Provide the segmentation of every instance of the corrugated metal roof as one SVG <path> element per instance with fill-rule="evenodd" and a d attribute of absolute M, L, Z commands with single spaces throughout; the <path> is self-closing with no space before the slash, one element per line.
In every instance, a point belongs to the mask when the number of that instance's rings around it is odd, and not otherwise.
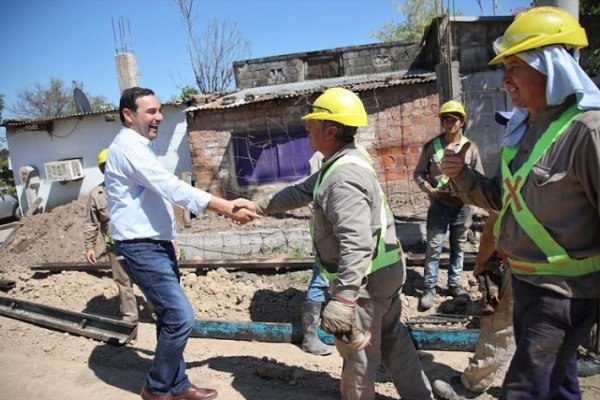
<path fill-rule="evenodd" d="M 86 116 L 95 115 L 112 114 L 117 113 L 118 115 L 119 109 L 114 107 L 113 109 L 109 109 L 97 111 L 64 115 L 48 118 L 43 118 L 23 120 L 11 119 L 4 119 L 0 125 L 4 127 L 15 126 L 23 126 L 35 124 L 41 124 L 46 123 L 52 121 L 60 120 L 72 118 L 80 118 Z M 161 105 L 171 105 L 175 106 L 183 104 L 182 102 L 166 102 Z"/>
<path fill-rule="evenodd" d="M 254 103 L 280 98 L 288 98 L 297 97 L 323 91 L 328 88 L 341 86 L 353 91 L 359 92 L 378 88 L 432 82 L 436 80 L 435 72 L 420 70 L 413 70 L 409 71 L 401 71 L 340 77 L 282 84 L 244 89 L 218 98 L 203 104 L 197 104 L 186 108 L 183 112 L 191 112 L 201 110 L 221 109 L 238 107 Z"/>

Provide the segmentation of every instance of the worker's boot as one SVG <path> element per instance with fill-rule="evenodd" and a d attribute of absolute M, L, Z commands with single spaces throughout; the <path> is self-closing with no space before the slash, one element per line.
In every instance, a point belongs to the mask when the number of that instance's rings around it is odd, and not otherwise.
<path fill-rule="evenodd" d="M 580 377 L 587 377 L 599 374 L 600 372 L 600 358 L 592 353 L 583 354 L 577 353 L 577 375 Z"/>
<path fill-rule="evenodd" d="M 433 306 L 436 292 L 435 288 L 426 288 L 423 293 L 422 296 L 419 301 L 419 310 L 421 311 L 425 311 L 429 309 Z"/>
<path fill-rule="evenodd" d="M 464 387 L 460 379 L 460 376 L 453 376 L 448 383 L 440 379 L 433 382 L 432 389 L 433 393 L 442 399 L 449 400 L 482 400 L 486 398 L 486 394 L 483 392 L 474 392 L 469 390 Z"/>
<path fill-rule="evenodd" d="M 319 326 L 322 302 L 304 302 L 303 305 L 302 315 L 303 329 L 303 338 L 302 349 L 303 351 L 317 355 L 330 355 L 333 351 L 333 347 L 322 342 L 318 336 L 317 330 Z"/>

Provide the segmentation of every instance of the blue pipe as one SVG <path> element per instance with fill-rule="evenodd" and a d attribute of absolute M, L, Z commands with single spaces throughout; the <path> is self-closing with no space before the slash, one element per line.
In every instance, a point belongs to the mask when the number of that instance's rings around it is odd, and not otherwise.
<path fill-rule="evenodd" d="M 190 337 L 237 340 L 283 343 L 300 343 L 302 339 L 302 327 L 300 323 L 251 322 L 196 319 Z M 476 342 L 479 336 L 479 330 L 471 329 L 425 329 L 415 328 L 408 325 L 408 329 L 416 348 L 422 350 L 467 351 L 474 351 Z M 318 337 L 327 344 L 334 344 L 334 336 L 318 328 Z"/>

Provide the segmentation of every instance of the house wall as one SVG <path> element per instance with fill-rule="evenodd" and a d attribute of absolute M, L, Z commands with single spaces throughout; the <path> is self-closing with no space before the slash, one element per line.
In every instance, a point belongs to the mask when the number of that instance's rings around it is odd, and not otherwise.
<path fill-rule="evenodd" d="M 313 79 L 360 75 L 395 71 L 408 70 L 419 51 L 419 46 L 415 43 L 394 42 L 390 43 L 381 43 L 283 55 L 233 62 L 236 87 L 241 89 L 303 81 Z M 325 75 L 310 78 L 319 70 Z"/>
<path fill-rule="evenodd" d="M 457 16 L 451 19 L 451 26 L 453 53 L 453 60 L 459 61 L 460 67 L 460 75 L 490 69 L 488 63 L 494 56 L 493 43 L 498 37 L 502 36 L 507 27 L 511 24 L 514 18 L 512 16 L 478 17 Z M 423 49 L 413 64 L 416 67 L 431 68 L 440 62 L 440 54 L 447 52 L 445 44 L 440 47 L 438 39 L 438 26 L 443 31 L 442 36 L 445 36 L 445 24 L 444 19 L 440 17 L 433 20 L 430 29 L 426 32 Z M 592 55 L 594 51 L 600 47 L 600 35 L 592 34 L 600 29 L 600 17 L 582 15 L 579 19 L 581 26 L 586 30 L 589 46 L 581 50 L 581 58 L 582 64 L 586 63 Z"/>
<path fill-rule="evenodd" d="M 465 130 L 465 134 L 478 145 L 484 169 L 486 175 L 492 176 L 496 173 L 500 158 L 500 150 L 504 135 L 505 127 L 496 123 L 494 115 L 496 111 L 512 110 L 512 103 L 503 86 L 502 81 L 503 71 L 498 69 L 491 69 L 486 71 L 476 72 L 464 75 L 461 79 L 462 92 L 464 93 L 464 105 L 468 116 Z"/>
<path fill-rule="evenodd" d="M 357 142 L 366 148 L 374 158 L 377 174 L 384 190 L 389 195 L 417 190 L 411 178 L 423 144 L 441 131 L 437 117 L 438 101 L 435 83 L 380 88 L 359 92 L 369 115 L 369 125 L 358 130 Z M 304 99 L 293 98 L 251 103 L 244 106 L 223 109 L 201 110 L 188 114 L 189 140 L 196 186 L 215 194 L 229 198 L 240 196 L 256 198 L 265 193 L 270 193 L 286 184 L 275 184 L 240 187 L 236 182 L 234 163 L 230 139 L 232 134 L 249 134 L 266 131 L 279 132 L 290 131 L 302 125 L 300 118 L 305 112 Z"/>
<path fill-rule="evenodd" d="M 121 127 L 118 113 L 114 112 L 112 120 L 106 121 L 106 114 L 91 114 L 75 117 L 54 120 L 52 134 L 38 130 L 27 130 L 23 127 L 7 126 L 7 140 L 15 182 L 22 212 L 26 213 L 37 197 L 41 198 L 40 208 L 45 211 L 80 198 L 86 198 L 91 189 L 103 181 L 103 177 L 96 165 L 97 155 L 102 148 L 108 147 Z M 191 160 L 187 142 L 185 114 L 183 112 L 184 106 L 174 106 L 164 105 L 163 110 L 163 118 L 158 137 L 153 143 L 154 148 L 166 168 L 176 174 L 191 170 Z M 44 168 L 46 162 L 80 158 L 85 174 L 84 178 L 75 181 L 55 182 L 48 180 Z M 19 172 L 25 166 L 33 166 L 38 172 L 26 185 L 21 179 Z"/>

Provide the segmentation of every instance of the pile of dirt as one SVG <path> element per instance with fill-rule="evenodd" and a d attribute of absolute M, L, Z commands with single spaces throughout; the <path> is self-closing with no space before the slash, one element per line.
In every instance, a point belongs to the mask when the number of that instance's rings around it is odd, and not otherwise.
<path fill-rule="evenodd" d="M 41 263 L 60 262 L 84 262 L 83 228 L 85 217 L 85 200 L 79 200 L 54 208 L 51 212 L 24 217 L 20 222 L 18 229 L 0 250 L 0 279 L 15 280 L 17 286 L 9 292 L 11 296 L 77 311 L 89 312 L 114 317 L 118 311 L 117 293 L 109 271 L 93 271 L 31 272 L 31 266 Z M 216 270 L 182 269 L 182 284 L 199 318 L 280 322 L 300 321 L 301 316 L 301 305 L 311 270 L 228 271 L 221 268 Z M 308 227 L 309 208 L 305 208 L 289 214 L 265 217 L 241 227 L 235 226 L 226 218 L 210 213 L 192 219 L 189 227 L 180 229 L 179 233 L 192 234 L 232 230 L 273 229 L 289 229 L 295 227 Z M 422 268 L 417 267 L 410 270 L 404 292 L 405 317 L 409 318 L 418 314 L 416 308 L 421 288 Z M 397 199 L 391 203 L 399 219 L 418 220 L 426 207 L 421 203 Z M 478 308 L 476 302 L 455 302 L 443 296 L 438 296 L 438 303 L 445 312 L 477 314 Z M 463 286 L 471 288 L 474 300 L 478 299 L 478 290 L 468 270 L 464 277 Z M 445 271 L 441 270 L 440 283 L 445 283 Z M 141 303 L 145 304 L 140 291 L 136 288 Z M 277 255 L 293 256 L 293 254 L 281 254 L 281 249 L 277 249 Z M 102 247 L 97 247 L 97 254 L 102 254 Z M 101 256 L 100 261 L 107 259 Z"/>

